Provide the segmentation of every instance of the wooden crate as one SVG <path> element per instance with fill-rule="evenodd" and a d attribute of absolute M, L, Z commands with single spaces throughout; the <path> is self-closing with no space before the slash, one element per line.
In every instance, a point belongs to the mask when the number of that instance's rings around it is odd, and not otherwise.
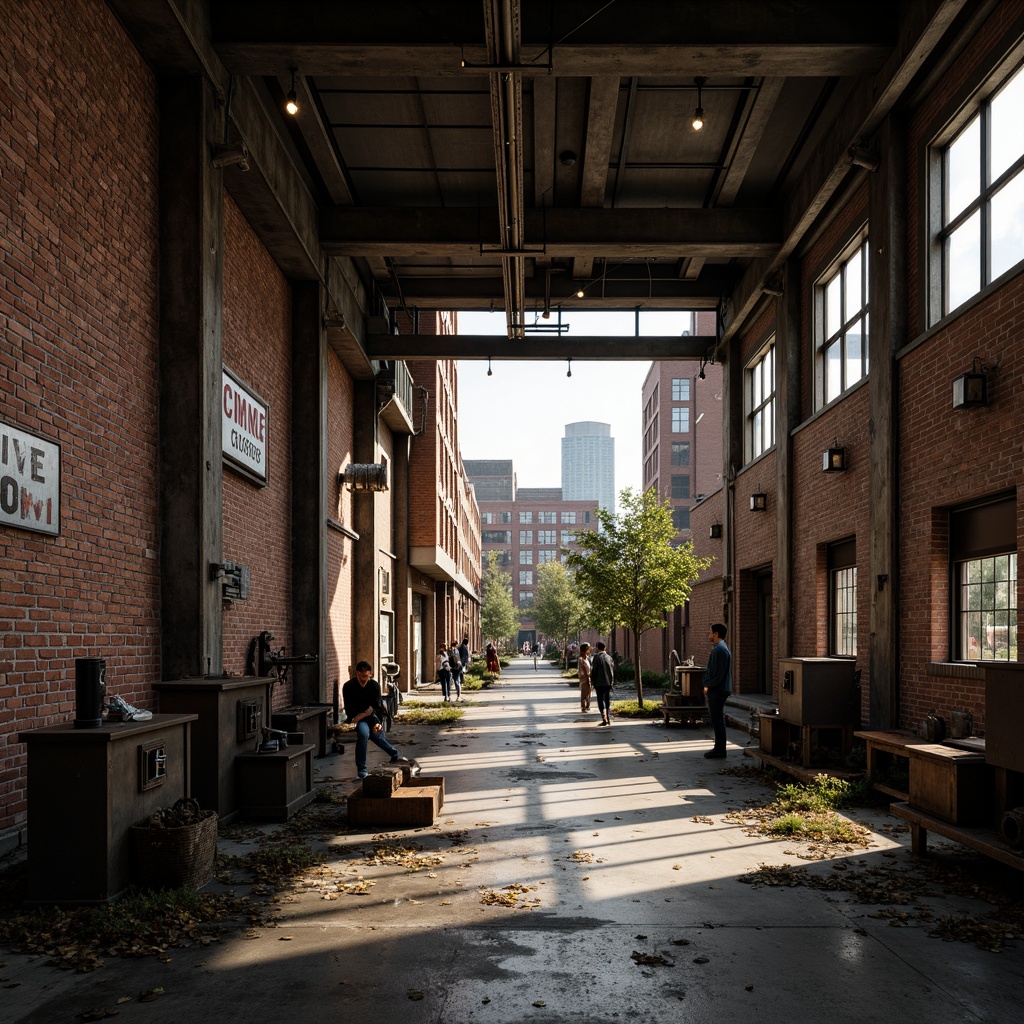
<path fill-rule="evenodd" d="M 899 787 L 881 780 L 892 773 L 892 769 L 905 766 L 909 778 L 909 756 L 907 747 L 921 743 L 921 738 L 912 732 L 901 730 L 883 730 L 879 731 L 855 731 L 854 736 L 864 741 L 866 750 L 866 772 L 873 788 L 903 802 L 910 798 L 906 786 Z"/>
<path fill-rule="evenodd" d="M 241 754 L 236 756 L 236 765 L 241 813 L 248 817 L 284 821 L 315 798 L 312 786 L 312 744 L 274 752 Z"/>
<path fill-rule="evenodd" d="M 370 797 L 358 791 L 351 794 L 348 799 L 348 823 L 355 825 L 398 825 L 413 826 L 432 825 L 443 803 L 443 786 L 430 784 L 433 779 L 417 779 L 415 785 L 404 785 L 388 797 Z"/>
<path fill-rule="evenodd" d="M 991 824 L 994 813 L 993 806 L 994 778 L 992 766 L 986 764 L 984 755 L 955 748 L 941 744 L 919 744 L 906 747 L 909 759 L 909 802 L 911 807 L 953 824 Z"/>

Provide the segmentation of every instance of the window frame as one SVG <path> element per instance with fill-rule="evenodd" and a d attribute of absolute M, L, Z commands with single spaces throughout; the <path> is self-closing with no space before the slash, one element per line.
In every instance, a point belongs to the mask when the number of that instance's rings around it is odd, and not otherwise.
<path fill-rule="evenodd" d="M 777 362 L 776 353 L 776 338 L 773 332 L 760 347 L 744 367 L 743 397 L 744 411 L 744 460 L 745 464 L 756 460 L 774 448 L 776 441 Z M 760 404 L 754 405 L 754 375 L 771 354 L 772 371 L 772 389 L 767 398 L 762 392 Z M 761 423 L 770 429 L 770 441 L 757 450 L 754 442 L 755 420 L 757 415 L 768 410 L 768 415 L 762 417 Z M 764 441 L 765 427 L 761 432 Z"/>
<path fill-rule="evenodd" d="M 690 402 L 690 380 L 687 376 L 680 378 L 671 378 L 672 402 Z"/>
<path fill-rule="evenodd" d="M 671 434 L 688 434 L 690 431 L 690 406 L 674 406 L 671 410 Z"/>

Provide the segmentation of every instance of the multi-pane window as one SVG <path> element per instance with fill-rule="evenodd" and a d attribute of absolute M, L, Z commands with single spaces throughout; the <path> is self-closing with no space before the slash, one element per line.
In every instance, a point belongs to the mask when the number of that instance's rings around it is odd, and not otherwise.
<path fill-rule="evenodd" d="M 775 347 L 774 339 L 748 368 L 746 373 L 747 439 L 749 460 L 756 459 L 775 444 Z"/>
<path fill-rule="evenodd" d="M 519 555 L 519 565 L 533 565 L 533 552 L 530 548 L 524 550 L 520 550 Z"/>
<path fill-rule="evenodd" d="M 561 514 L 561 524 L 576 524 L 576 517 L 577 513 L 574 511 L 563 511 Z"/>
<path fill-rule="evenodd" d="M 957 564 L 957 572 L 959 591 L 959 641 L 963 659 L 973 661 L 1017 661 L 1017 555 L 1013 553 L 966 560 Z"/>
<path fill-rule="evenodd" d="M 511 544 L 512 537 L 511 531 L 505 530 L 483 530 L 481 534 L 481 541 L 485 544 Z"/>
<path fill-rule="evenodd" d="M 672 513 L 673 525 L 677 532 L 690 529 L 690 509 L 688 508 L 673 508 Z"/>
<path fill-rule="evenodd" d="M 519 530 L 519 544 L 521 545 L 533 543 L 533 530 Z"/>
<path fill-rule="evenodd" d="M 819 405 L 828 404 L 868 375 L 868 242 L 864 239 L 818 286 L 818 332 L 821 375 Z"/>
<path fill-rule="evenodd" d="M 672 407 L 672 433 L 689 433 L 690 410 L 688 406 L 683 407 Z"/>
<path fill-rule="evenodd" d="M 676 499 L 685 499 L 690 497 L 690 477 L 687 475 L 671 475 L 671 498 Z"/>
<path fill-rule="evenodd" d="M 519 573 L 519 586 L 532 586 L 533 582 L 533 570 L 521 570 Z"/>
<path fill-rule="evenodd" d="M 1024 259 L 1024 102 L 1024 69 L 1020 69 L 974 109 L 973 115 L 940 150 L 942 175 L 941 198 L 941 219 L 937 229 L 941 268 L 942 316 L 955 309 Z"/>
<path fill-rule="evenodd" d="M 837 656 L 856 656 L 857 632 L 857 617 L 856 594 L 857 568 L 853 567 L 833 570 L 832 579 L 833 619 L 832 626 L 832 653 Z"/>
<path fill-rule="evenodd" d="M 672 378 L 672 401 L 689 401 L 690 397 L 690 382 L 689 378 Z"/>
<path fill-rule="evenodd" d="M 496 523 L 496 513 L 492 512 L 483 512 L 481 515 L 481 520 L 483 525 L 488 525 Z"/>
<path fill-rule="evenodd" d="M 519 511 L 519 524 L 532 524 L 533 520 L 533 511 Z"/>
<path fill-rule="evenodd" d="M 521 591 L 519 597 L 519 607 L 522 609 L 532 608 L 534 603 L 534 596 L 532 591 Z"/>
<path fill-rule="evenodd" d="M 561 530 L 561 545 L 569 545 L 572 541 L 573 532 L 568 530 Z"/>
<path fill-rule="evenodd" d="M 543 545 L 552 545 L 557 543 L 557 530 L 539 530 L 537 533 L 537 543 Z"/>
<path fill-rule="evenodd" d="M 538 513 L 538 522 L 541 524 L 555 524 L 557 521 L 557 513 L 553 511 L 542 511 Z"/>
<path fill-rule="evenodd" d="M 506 550 L 504 551 L 496 552 L 497 557 L 495 562 L 499 566 L 509 566 L 512 562 L 512 552 Z"/>
<path fill-rule="evenodd" d="M 512 515 L 511 511 L 504 511 L 499 513 L 499 522 L 503 524 L 511 524 L 512 520 Z"/>
<path fill-rule="evenodd" d="M 589 524 L 591 520 L 591 514 L 589 511 L 584 513 L 584 523 Z"/>
<path fill-rule="evenodd" d="M 537 564 L 543 564 L 549 562 L 553 562 L 558 560 L 558 552 L 554 549 L 542 549 L 538 551 L 537 558 Z"/>
<path fill-rule="evenodd" d="M 671 442 L 671 466 L 689 466 L 690 462 L 690 442 Z"/>

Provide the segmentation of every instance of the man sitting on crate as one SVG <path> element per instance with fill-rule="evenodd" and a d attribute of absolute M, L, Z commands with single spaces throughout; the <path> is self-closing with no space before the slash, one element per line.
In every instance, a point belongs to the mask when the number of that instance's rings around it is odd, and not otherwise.
<path fill-rule="evenodd" d="M 383 729 L 384 713 L 380 683 L 372 678 L 372 665 L 364 660 L 357 663 L 355 677 L 347 681 L 342 688 L 342 698 L 348 723 L 354 725 L 356 730 L 355 757 L 358 779 L 365 778 L 367 774 L 366 759 L 369 740 L 390 755 L 391 763 L 407 763 L 407 759 L 401 757 L 398 752 L 387 740 Z"/>

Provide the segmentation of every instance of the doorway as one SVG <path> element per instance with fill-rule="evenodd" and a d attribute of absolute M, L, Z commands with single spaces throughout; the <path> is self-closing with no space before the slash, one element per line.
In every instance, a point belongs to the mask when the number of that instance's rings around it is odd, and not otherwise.
<path fill-rule="evenodd" d="M 771 571 L 758 573 L 755 579 L 756 607 L 756 656 L 758 693 L 772 694 L 773 684 L 772 577 Z"/>

